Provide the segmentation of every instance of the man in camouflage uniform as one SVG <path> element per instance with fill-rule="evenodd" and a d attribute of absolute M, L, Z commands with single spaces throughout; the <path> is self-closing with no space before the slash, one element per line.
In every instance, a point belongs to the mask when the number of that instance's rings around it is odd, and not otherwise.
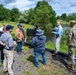
<path fill-rule="evenodd" d="M 69 51 L 68 55 L 69 53 L 69 58 L 72 63 L 67 67 L 70 68 L 72 70 L 74 70 L 75 62 L 74 58 L 75 54 L 74 50 L 76 47 L 76 22 L 75 21 L 71 21 L 73 22 L 70 22 L 70 27 L 71 27 L 68 37 L 68 41 L 67 43 Z"/>

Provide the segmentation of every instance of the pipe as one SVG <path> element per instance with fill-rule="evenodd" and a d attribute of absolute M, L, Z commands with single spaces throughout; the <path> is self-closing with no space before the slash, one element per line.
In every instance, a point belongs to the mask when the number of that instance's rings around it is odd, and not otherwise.
<path fill-rule="evenodd" d="M 64 56 L 68 57 L 68 54 L 63 52 L 60 52 L 59 50 L 58 54 Z M 46 48 L 46 51 L 48 51 L 52 53 L 56 52 L 54 51 L 56 50 L 53 50 Z M 29 43 L 25 42 L 24 44 L 32 47 L 33 46 Z"/>
<path fill-rule="evenodd" d="M 68 54 L 63 52 L 60 52 L 59 50 L 58 54 L 64 56 L 68 57 Z M 54 53 L 56 51 L 54 50 L 53 50 L 46 48 L 46 51 L 50 51 L 48 52 Z"/>

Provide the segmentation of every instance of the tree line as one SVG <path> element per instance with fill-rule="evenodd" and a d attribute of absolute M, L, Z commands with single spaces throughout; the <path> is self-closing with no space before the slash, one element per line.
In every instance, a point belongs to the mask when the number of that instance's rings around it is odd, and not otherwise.
<path fill-rule="evenodd" d="M 61 19 L 61 20 L 69 22 L 71 20 L 76 20 L 76 13 L 71 13 L 67 15 L 68 14 L 64 13 L 60 16 L 57 16 L 57 19 Z"/>

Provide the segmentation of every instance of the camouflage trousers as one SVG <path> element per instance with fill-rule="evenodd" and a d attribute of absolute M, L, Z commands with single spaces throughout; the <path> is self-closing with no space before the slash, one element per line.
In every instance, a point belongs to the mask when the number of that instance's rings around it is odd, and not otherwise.
<path fill-rule="evenodd" d="M 74 52 L 75 47 L 73 47 L 69 46 L 69 52 L 68 53 L 70 58 L 73 65 L 75 65 L 75 60 L 74 58 L 75 54 L 75 50 Z"/>

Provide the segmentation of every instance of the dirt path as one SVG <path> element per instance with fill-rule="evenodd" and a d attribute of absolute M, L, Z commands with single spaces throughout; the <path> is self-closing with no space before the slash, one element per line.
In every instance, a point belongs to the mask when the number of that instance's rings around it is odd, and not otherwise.
<path fill-rule="evenodd" d="M 47 51 L 46 53 L 48 62 L 46 66 L 45 67 L 42 63 L 41 55 L 40 58 L 40 65 L 41 67 L 40 68 L 36 68 L 34 64 L 34 60 L 33 51 L 31 50 L 29 51 L 28 51 L 24 53 L 23 53 L 20 55 L 15 52 L 14 53 L 14 61 L 15 61 L 13 65 L 13 68 L 15 75 L 76 75 L 76 68 L 74 72 L 73 70 L 73 72 L 67 69 L 65 65 L 66 65 L 64 61 L 64 57 L 63 57 L 59 55 L 55 56 L 57 57 L 52 57 L 51 53 Z M 0 75 L 5 75 L 1 72 L 3 72 L 3 68 L 1 66 L 0 69 Z"/>

